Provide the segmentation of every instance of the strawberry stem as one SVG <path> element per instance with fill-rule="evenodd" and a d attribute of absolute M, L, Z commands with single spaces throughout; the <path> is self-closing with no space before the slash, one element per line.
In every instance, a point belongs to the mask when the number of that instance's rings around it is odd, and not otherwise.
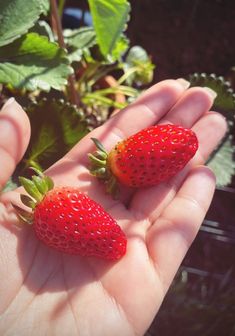
<path fill-rule="evenodd" d="M 21 184 L 31 197 L 37 201 L 38 202 L 40 202 L 42 200 L 43 196 L 39 190 L 38 189 L 34 182 L 29 179 L 23 177 L 19 177 L 19 180 Z"/>
<path fill-rule="evenodd" d="M 90 138 L 94 143 L 95 144 L 97 149 L 93 154 L 89 153 L 88 157 L 90 160 L 91 165 L 90 168 L 90 172 L 91 174 L 104 182 L 106 187 L 106 192 L 110 194 L 115 198 L 117 198 L 119 192 L 118 183 L 117 179 L 116 178 L 112 173 L 109 167 L 108 162 L 108 155 L 109 155 L 104 147 L 100 142 L 100 141 L 94 138 Z"/>
<path fill-rule="evenodd" d="M 35 168 L 30 168 L 38 175 L 33 175 L 31 180 L 24 177 L 19 177 L 20 182 L 29 195 L 20 194 L 20 197 L 23 204 L 28 207 L 34 210 L 37 204 L 41 202 L 45 194 L 54 187 L 54 183 L 50 177 L 44 175 L 42 172 Z M 30 213 L 24 210 L 17 206 L 12 204 L 12 205 L 16 211 L 17 215 L 20 220 L 29 224 L 33 224 L 33 212 Z"/>
<path fill-rule="evenodd" d="M 102 143 L 97 139 L 95 138 L 91 138 L 91 139 L 99 150 L 102 152 L 104 152 L 106 155 L 107 158 L 108 154 Z"/>
<path fill-rule="evenodd" d="M 112 195 L 114 199 L 118 199 L 120 189 L 119 191 L 119 189 L 116 177 L 113 175 L 111 175 L 109 179 L 106 183 L 106 189 L 107 193 L 108 193 Z"/>
<path fill-rule="evenodd" d="M 90 171 L 92 175 L 97 177 L 101 179 L 107 180 L 108 179 L 110 174 L 109 170 L 107 166 L 107 162 L 108 154 L 105 149 L 103 145 L 97 139 L 93 138 L 91 138 L 98 150 L 93 153 L 94 154 L 89 153 L 88 156 L 89 159 L 91 164 Z"/>
<path fill-rule="evenodd" d="M 26 195 L 21 194 L 20 197 L 21 200 L 24 205 L 30 208 L 34 209 L 36 205 L 36 202 L 30 197 Z"/>
<path fill-rule="evenodd" d="M 33 217 L 32 213 L 30 213 L 22 209 L 16 205 L 12 204 L 12 205 L 16 212 L 17 216 L 19 219 L 21 221 L 28 224 L 32 225 L 33 223 Z"/>
<path fill-rule="evenodd" d="M 92 163 L 96 165 L 96 166 L 103 167 L 106 165 L 106 160 L 101 160 L 96 156 L 92 154 L 89 153 L 88 156 Z"/>

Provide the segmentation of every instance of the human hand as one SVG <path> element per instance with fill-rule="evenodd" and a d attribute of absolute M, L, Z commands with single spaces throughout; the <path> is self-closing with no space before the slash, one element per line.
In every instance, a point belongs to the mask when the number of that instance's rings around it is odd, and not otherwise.
<path fill-rule="evenodd" d="M 57 185 L 66 185 L 77 186 L 104 207 L 117 221 L 126 233 L 128 242 L 126 255 L 117 262 L 109 262 L 98 259 L 66 255 L 53 250 L 41 243 L 35 236 L 32 229 L 26 226 L 19 230 L 12 225 L 17 221 L 9 202 L 19 203 L 19 191 L 3 194 L 1 198 L 0 231 L 0 271 L 2 275 L 0 286 L 0 334 L 13 335 L 93 335 L 98 336 L 113 335 L 143 335 L 157 312 L 179 266 L 184 256 L 198 231 L 213 196 L 215 181 L 213 173 L 202 165 L 224 135 L 227 126 L 222 116 L 214 112 L 208 112 L 213 100 L 210 94 L 204 88 L 191 88 L 186 91 L 180 81 L 168 80 L 159 83 L 148 90 L 133 104 L 116 114 L 103 125 L 82 139 L 68 154 L 45 172 L 51 176 Z M 89 174 L 87 154 L 95 149 L 90 137 L 98 138 L 109 151 L 116 142 L 146 127 L 160 122 L 179 124 L 193 129 L 199 138 L 199 150 L 187 166 L 174 178 L 157 186 L 133 191 L 123 187 L 121 194 L 121 201 L 114 200 L 105 193 L 103 185 Z M 19 106 L 14 103 L 5 107 L 3 111 L 8 117 L 12 112 L 12 136 L 0 137 L 0 147 L 4 148 L 5 156 L 0 155 L 4 169 L 1 178 L 2 186 L 13 171 L 14 164 L 22 156 L 29 138 L 29 130 L 28 121 Z"/>

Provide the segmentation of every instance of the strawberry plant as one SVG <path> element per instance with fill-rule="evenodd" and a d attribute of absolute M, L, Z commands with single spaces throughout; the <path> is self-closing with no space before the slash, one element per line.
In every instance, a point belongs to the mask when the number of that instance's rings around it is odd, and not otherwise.
<path fill-rule="evenodd" d="M 93 128 L 104 122 L 110 115 L 113 110 L 122 108 L 138 95 L 141 89 L 152 80 L 154 66 L 144 49 L 138 46 L 130 48 L 128 40 L 124 32 L 130 15 L 130 6 L 127 0 L 96 1 L 92 0 L 88 1 L 93 23 L 93 27 L 81 27 L 77 29 L 64 29 L 61 25 L 61 16 L 66 1 L 45 0 L 31 1 L 23 0 L 9 1 L 0 0 L 1 19 L 0 20 L 0 106 L 4 103 L 8 97 L 14 96 L 27 112 L 30 119 L 33 132 L 29 148 L 18 169 L 22 174 L 28 166 L 45 169 L 61 157 L 78 141 Z M 111 84 L 109 75 L 115 72 L 116 79 L 111 78 Z M 120 100 L 114 99 L 121 96 Z"/>
<path fill-rule="evenodd" d="M 231 184 L 233 177 L 235 173 L 235 167 L 234 156 L 235 152 L 234 139 L 235 97 L 235 95 L 230 82 L 225 80 L 225 78 L 221 76 L 217 76 L 214 74 L 209 75 L 204 73 L 195 73 L 188 76 L 191 84 L 191 87 L 196 86 L 206 86 L 214 90 L 217 94 L 216 98 L 213 105 L 212 110 L 220 112 L 226 119 L 228 124 L 228 130 L 226 135 L 223 139 L 218 147 L 213 153 L 210 157 L 207 163 L 212 169 L 216 175 L 217 181 L 217 186 L 222 187 Z"/>

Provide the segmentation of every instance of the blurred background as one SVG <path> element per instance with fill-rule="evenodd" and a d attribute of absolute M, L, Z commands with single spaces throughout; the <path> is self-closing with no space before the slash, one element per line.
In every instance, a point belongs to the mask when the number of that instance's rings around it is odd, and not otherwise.
<path fill-rule="evenodd" d="M 228 0 L 147 0 L 143 1 L 139 0 L 131 0 L 132 7 L 131 20 L 128 29 L 128 35 L 131 40 L 131 43 L 140 45 L 144 47 L 152 57 L 153 64 L 156 64 L 155 77 L 156 81 L 171 77 L 187 76 L 189 73 L 198 72 L 216 73 L 222 75 L 228 75 L 232 66 L 234 66 L 234 42 L 235 22 L 234 18 L 235 12 L 235 6 L 234 1 Z"/>

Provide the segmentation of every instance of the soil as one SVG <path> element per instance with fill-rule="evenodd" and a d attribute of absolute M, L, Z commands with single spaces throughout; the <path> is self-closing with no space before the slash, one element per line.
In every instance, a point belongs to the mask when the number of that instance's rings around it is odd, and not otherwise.
<path fill-rule="evenodd" d="M 128 29 L 128 34 L 132 45 L 138 44 L 145 48 L 151 56 L 153 62 L 156 66 L 154 82 L 171 77 L 172 78 L 183 77 L 195 72 L 215 73 L 219 75 L 227 76 L 230 72 L 231 67 L 235 65 L 235 45 L 234 41 L 235 23 L 235 2 L 231 0 L 147 0 L 131 0 L 132 7 L 131 18 Z"/>

